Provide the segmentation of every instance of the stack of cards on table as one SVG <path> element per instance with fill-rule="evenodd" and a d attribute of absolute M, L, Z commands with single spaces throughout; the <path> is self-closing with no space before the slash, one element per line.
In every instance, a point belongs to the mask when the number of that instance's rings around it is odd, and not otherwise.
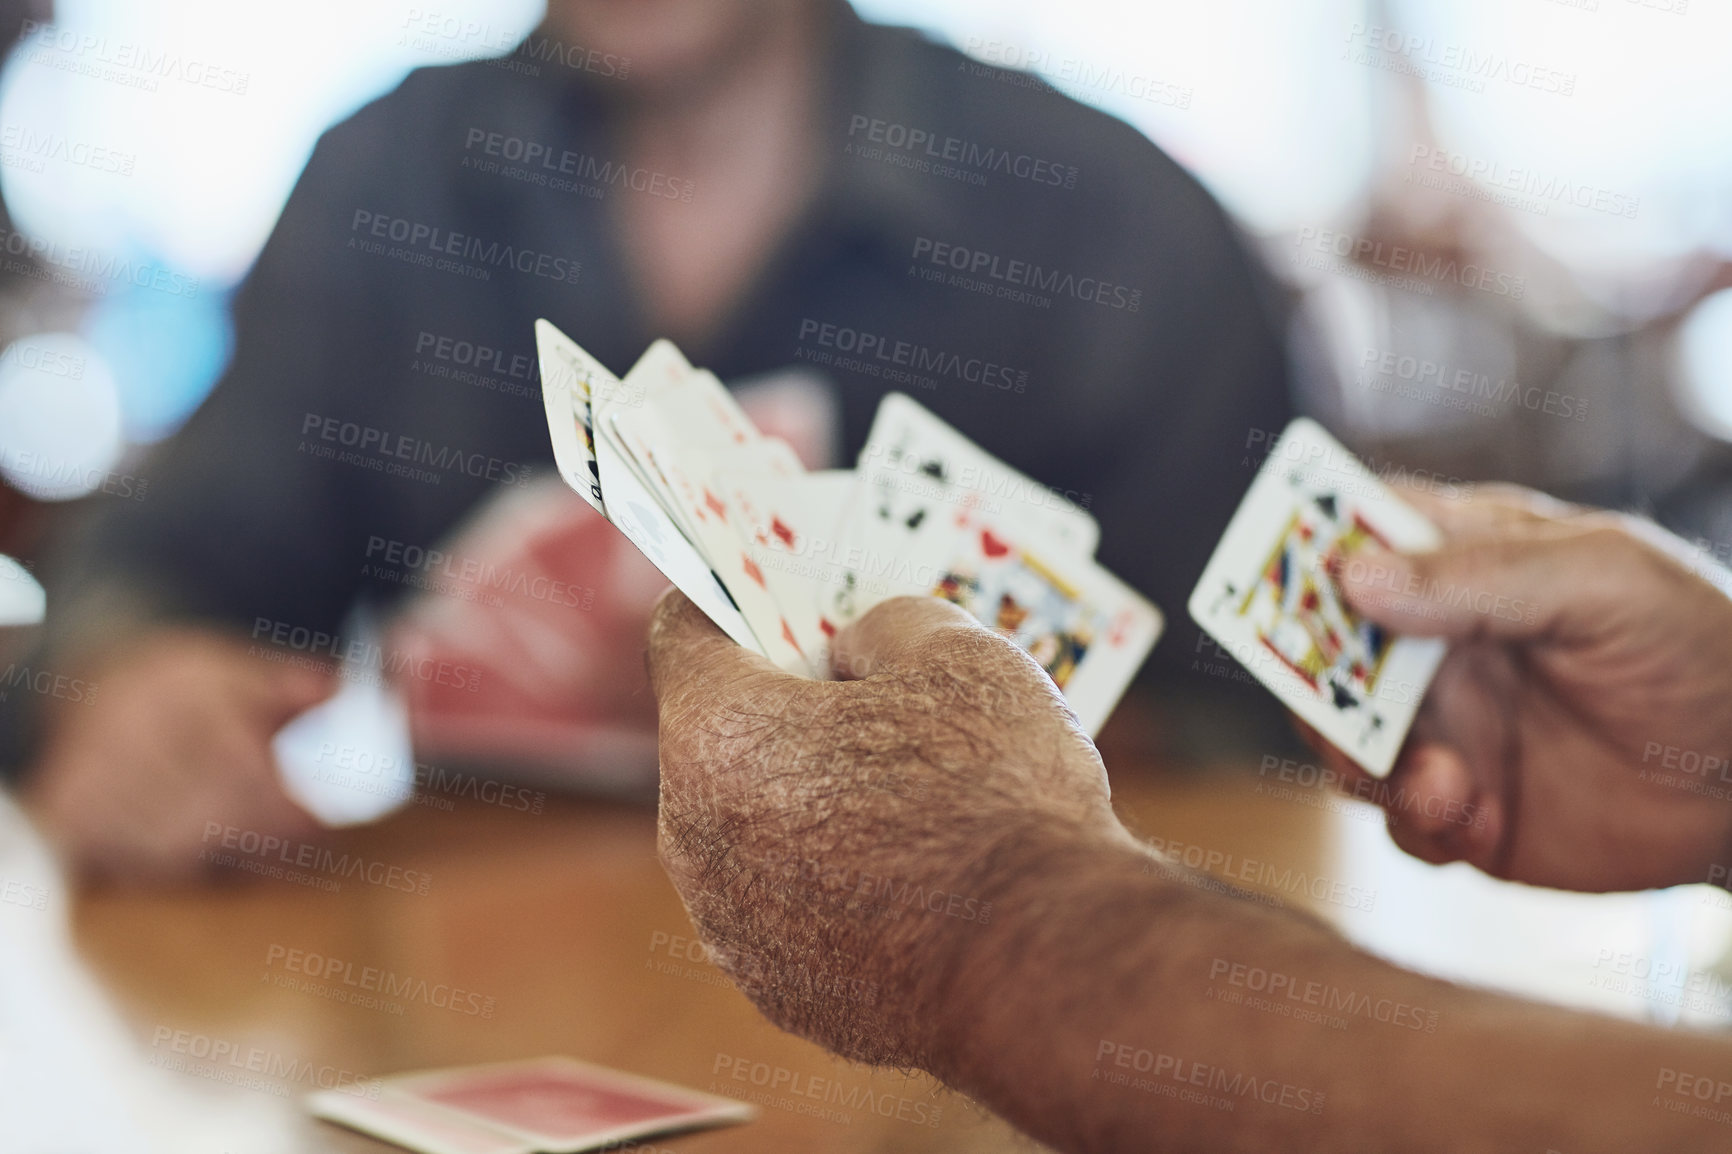
<path fill-rule="evenodd" d="M 786 442 L 760 434 L 714 375 L 690 365 L 670 341 L 655 342 L 622 381 L 549 322 L 535 323 L 543 389 L 555 457 L 563 478 L 621 531 L 731 638 L 790 672 L 819 679 L 830 675 L 829 646 L 834 633 L 883 600 L 904 594 L 944 596 L 1010 638 L 1045 667 L 1088 733 L 1098 731 L 1158 637 L 1163 619 L 1153 606 L 1093 561 L 1099 528 L 1088 514 L 990 456 L 907 397 L 894 393 L 884 398 L 855 471 L 808 472 Z"/>
<path fill-rule="evenodd" d="M 1315 423 L 1303 418 L 1293 421 L 1272 448 L 1191 597 L 1188 608 L 1195 621 L 1313 729 L 1376 776 L 1388 775 L 1445 648 L 1440 640 L 1395 637 L 1351 611 L 1341 596 L 1334 576 L 1362 544 L 1375 543 L 1391 551 L 1426 550 L 1440 544 L 1439 532 Z"/>
<path fill-rule="evenodd" d="M 595 1149 L 655 1134 L 749 1121 L 756 1110 L 744 1103 L 590 1065 L 560 1056 L 532 1060 L 399 1075 L 379 1080 L 377 1097 L 360 1096 L 353 1089 L 320 1091 L 308 1096 L 308 1106 L 315 1115 L 425 1154 L 557 1154 Z"/>

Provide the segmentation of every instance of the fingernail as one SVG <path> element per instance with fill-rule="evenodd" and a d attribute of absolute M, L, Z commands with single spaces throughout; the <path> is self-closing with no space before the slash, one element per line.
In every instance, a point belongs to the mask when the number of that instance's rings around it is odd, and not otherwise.
<path fill-rule="evenodd" d="M 1338 583 L 1360 586 L 1398 586 L 1403 575 L 1408 572 L 1410 565 L 1408 558 L 1387 549 L 1378 544 L 1367 544 L 1346 555 L 1332 574 Z"/>

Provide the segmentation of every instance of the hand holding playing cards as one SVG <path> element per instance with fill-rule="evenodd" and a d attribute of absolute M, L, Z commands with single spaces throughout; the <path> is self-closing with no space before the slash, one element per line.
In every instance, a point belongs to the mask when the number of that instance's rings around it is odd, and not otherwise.
<path fill-rule="evenodd" d="M 837 637 L 838 683 L 798 679 L 730 641 L 679 593 L 662 601 L 651 628 L 650 667 L 661 709 L 661 855 L 700 932 L 744 991 L 774 1021 L 850 1058 L 924 1068 L 1058 1150 L 1160 1149 L 1315 1152 L 1366 1149 L 1700 1149 L 1715 1122 L 1651 1108 L 1653 1069 L 1724 1069 L 1726 1044 L 1524 1004 L 1408 974 L 1357 951 L 1316 920 L 1233 897 L 1138 845 L 1113 818 L 1101 761 L 1031 657 L 935 598 L 886 601 Z M 1295 975 L 1366 1005 L 1418 1007 L 1448 1027 L 1424 1036 L 1362 1022 L 1320 1047 L 1318 1025 L 1300 1016 L 1253 1012 L 1218 995 L 1220 975 L 1236 965 Z"/>
<path fill-rule="evenodd" d="M 1362 549 L 1343 565 L 1343 590 L 1358 612 L 1398 633 L 1449 638 L 1451 646 L 1389 781 L 1373 784 L 1340 755 L 1333 757 L 1360 795 L 1378 797 L 1390 812 L 1392 836 L 1405 850 L 1431 863 L 1464 860 L 1493 875 L 1540 885 L 1591 891 L 1636 889 L 1710 880 L 1711 865 L 1726 862 L 1732 835 L 1732 599 L 1679 563 L 1652 525 L 1641 529 L 1612 514 L 1572 509 L 1522 489 L 1482 489 L 1469 500 L 1408 497 L 1444 531 L 1445 545 L 1433 552 L 1405 555 Z"/>
<path fill-rule="evenodd" d="M 311 837 L 318 824 L 283 792 L 270 742 L 283 723 L 332 694 L 337 684 L 329 674 L 260 660 L 242 642 L 217 634 L 174 627 L 140 638 L 100 663 L 84 679 L 96 689 L 85 701 L 56 701 L 42 752 L 30 775 L 25 799 L 35 818 L 80 870 L 133 880 L 186 877 L 200 872 L 199 852 L 210 821 L 266 836 Z"/>
<path fill-rule="evenodd" d="M 1099 527 L 1086 512 L 990 456 L 905 395 L 889 394 L 881 402 L 855 471 L 808 472 L 793 444 L 764 431 L 713 374 L 693 367 L 670 341 L 655 341 L 622 381 L 545 319 L 535 326 L 551 440 L 560 475 L 734 641 L 785 671 L 821 678 L 828 669 L 831 637 L 874 605 L 897 595 L 933 594 L 960 605 L 1037 659 L 1063 693 L 1086 733 L 1098 731 L 1162 630 L 1161 613 L 1092 560 Z M 772 417 L 777 406 L 764 402 L 756 418 L 793 434 L 803 422 Z M 825 439 L 808 435 L 809 449 Z"/>
<path fill-rule="evenodd" d="M 884 603 L 839 635 L 832 660 L 842 681 L 813 681 L 792 676 L 730 641 L 683 596 L 672 592 L 660 604 L 651 628 L 650 665 L 661 712 L 661 855 L 696 924 L 745 991 L 776 1023 L 857 1059 L 915 1063 L 934 1046 L 942 1015 L 936 1012 L 962 940 L 977 938 L 991 917 L 993 856 L 1037 838 L 1070 837 L 1081 843 L 1130 841 L 1112 814 L 1103 764 L 1034 660 L 938 598 L 903 598 Z"/>

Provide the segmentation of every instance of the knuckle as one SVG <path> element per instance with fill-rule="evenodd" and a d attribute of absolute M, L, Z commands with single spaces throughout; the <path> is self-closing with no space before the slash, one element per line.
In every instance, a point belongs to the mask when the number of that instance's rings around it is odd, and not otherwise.
<path fill-rule="evenodd" d="M 1604 522 L 1593 525 L 1581 533 L 1577 540 L 1589 552 L 1597 555 L 1628 560 L 1642 555 L 1647 551 L 1635 537 L 1618 525 Z"/>
<path fill-rule="evenodd" d="M 1586 530 L 1577 541 L 1581 550 L 1582 571 L 1589 576 L 1598 575 L 1605 592 L 1615 600 L 1628 600 L 1631 588 L 1642 588 L 1667 577 L 1670 569 L 1661 553 L 1619 525 L 1603 523 Z"/>

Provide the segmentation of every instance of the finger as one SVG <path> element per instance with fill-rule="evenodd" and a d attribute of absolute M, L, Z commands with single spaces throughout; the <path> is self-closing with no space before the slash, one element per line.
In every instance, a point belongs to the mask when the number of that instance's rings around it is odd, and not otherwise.
<path fill-rule="evenodd" d="M 234 806 L 243 807 L 244 821 L 262 834 L 300 841 L 310 841 L 319 837 L 327 828 L 288 794 L 282 784 L 273 759 L 265 768 L 246 797 L 235 799 Z M 203 818 L 189 825 L 189 832 L 203 827 Z"/>
<path fill-rule="evenodd" d="M 1459 751 L 1442 743 L 1409 744 L 1388 781 L 1374 788 L 1372 796 L 1386 810 L 1391 837 L 1408 854 L 1435 865 L 1464 860 L 1484 870 L 1494 859 L 1502 833 L 1501 809 L 1478 787 L 1473 772 Z"/>
<path fill-rule="evenodd" d="M 1568 619 L 1603 613 L 1608 599 L 1630 596 L 1603 579 L 1609 556 L 1604 532 L 1565 532 L 1533 536 L 1511 535 L 1452 542 L 1430 552 L 1399 554 L 1376 547 L 1360 548 L 1340 562 L 1337 574 L 1346 601 L 1363 616 L 1398 633 L 1464 639 L 1479 637 L 1514 640 L 1541 636 Z"/>
<path fill-rule="evenodd" d="M 340 681 L 332 672 L 293 666 L 273 666 L 260 671 L 261 676 L 246 686 L 249 705 L 255 717 L 273 732 L 300 714 L 330 698 L 339 687 Z"/>
<path fill-rule="evenodd" d="M 1453 538 L 1490 535 L 1541 522 L 1564 520 L 1578 513 L 1577 507 L 1535 490 L 1507 483 L 1490 483 L 1438 493 L 1434 488 L 1396 488 L 1398 496 L 1433 521 L 1446 537 Z"/>
<path fill-rule="evenodd" d="M 213 802 L 211 808 L 244 815 L 255 823 L 259 832 L 284 836 L 311 836 L 323 828 L 322 824 L 287 793 L 273 743 L 273 734 L 237 724 L 220 742 L 212 743 L 212 768 L 218 771 L 209 784 L 216 786 L 215 796 L 220 799 L 226 791 L 226 805 L 220 800 Z"/>
<path fill-rule="evenodd" d="M 832 669 L 839 678 L 855 680 L 868 678 L 878 672 L 912 664 L 925 664 L 933 658 L 935 644 L 940 646 L 963 635 L 994 636 L 961 608 L 938 597 L 899 597 L 883 602 L 837 634 L 832 645 Z"/>
<path fill-rule="evenodd" d="M 661 705 L 694 692 L 721 694 L 736 690 L 744 682 L 758 683 L 767 678 L 798 685 L 805 680 L 782 671 L 766 658 L 735 643 L 679 590 L 670 588 L 657 603 L 649 626 L 648 659 L 650 677 L 657 701 Z"/>
<path fill-rule="evenodd" d="M 232 716 L 208 720 L 196 744 L 162 752 L 187 767 L 189 773 L 170 787 L 165 771 L 150 775 L 160 787 L 147 793 L 163 795 L 170 811 L 151 821 L 142 813 L 129 818 L 139 827 L 141 841 L 152 848 L 152 856 L 163 862 L 186 856 L 196 860 L 202 831 L 214 822 L 263 837 L 310 838 L 322 828 L 316 819 L 287 794 L 272 744 L 272 734 L 245 717 Z"/>

